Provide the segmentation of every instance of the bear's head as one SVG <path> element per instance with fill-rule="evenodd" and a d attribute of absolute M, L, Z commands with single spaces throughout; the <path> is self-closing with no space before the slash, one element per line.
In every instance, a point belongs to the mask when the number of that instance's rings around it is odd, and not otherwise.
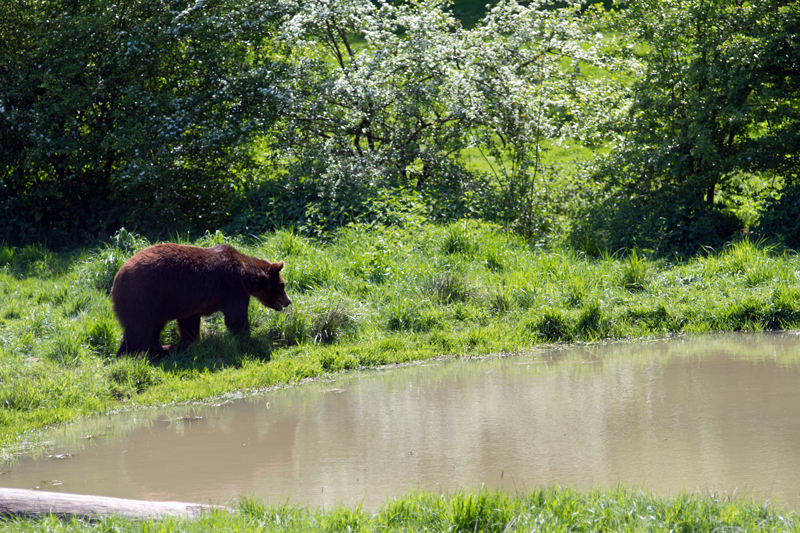
<path fill-rule="evenodd" d="M 262 261 L 262 268 L 254 287 L 252 287 L 251 295 L 267 307 L 279 311 L 291 304 L 291 301 L 285 290 L 286 285 L 284 280 L 280 274 L 281 269 L 284 267 L 284 262 L 272 263 L 268 261 Z"/>

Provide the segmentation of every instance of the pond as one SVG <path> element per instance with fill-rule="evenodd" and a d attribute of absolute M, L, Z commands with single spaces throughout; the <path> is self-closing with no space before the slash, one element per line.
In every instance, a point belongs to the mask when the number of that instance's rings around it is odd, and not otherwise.
<path fill-rule="evenodd" d="M 800 509 L 800 336 L 792 333 L 719 335 L 541 350 L 528 356 L 466 361 L 457 360 L 347 374 L 331 382 L 315 382 L 216 405 L 173 406 L 163 411 L 136 411 L 91 420 L 52 431 L 46 438 L 53 443 L 42 457 L 19 457 L 0 466 L 0 486 L 155 500 L 225 503 L 239 495 L 253 495 L 275 504 L 287 501 L 327 507 L 341 503 L 375 510 L 388 499 L 416 488 L 448 493 L 461 489 L 497 488 L 518 491 L 557 484 L 583 489 L 625 487 L 671 496 L 684 491 L 748 497 Z"/>

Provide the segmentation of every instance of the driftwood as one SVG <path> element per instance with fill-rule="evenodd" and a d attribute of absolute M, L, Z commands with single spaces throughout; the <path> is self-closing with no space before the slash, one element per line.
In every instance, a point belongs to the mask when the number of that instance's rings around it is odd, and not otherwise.
<path fill-rule="evenodd" d="M 204 512 L 214 510 L 233 511 L 230 507 L 177 502 L 147 501 L 64 493 L 22 489 L 0 488 L 0 515 L 31 515 L 50 514 L 88 516 L 88 517 L 113 515 L 130 518 L 194 517 Z"/>

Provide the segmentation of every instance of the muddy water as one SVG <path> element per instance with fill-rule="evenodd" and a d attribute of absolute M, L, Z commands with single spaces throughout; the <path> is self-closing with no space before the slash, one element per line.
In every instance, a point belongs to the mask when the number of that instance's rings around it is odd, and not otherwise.
<path fill-rule="evenodd" d="M 98 419 L 51 433 L 52 446 L 41 458 L 21 458 L 1 465 L 0 486 L 149 499 L 225 502 L 241 494 L 256 495 L 271 503 L 302 502 L 315 507 L 343 503 L 375 509 L 388 499 L 418 488 L 444 492 L 488 486 L 514 491 L 555 484 L 584 488 L 626 486 L 670 496 L 682 491 L 736 494 L 800 508 L 800 335 L 730 335 L 542 351 L 527 357 L 438 364 L 352 374 L 332 382 L 311 384 L 219 405 L 174 407 L 165 412 L 139 412 Z"/>

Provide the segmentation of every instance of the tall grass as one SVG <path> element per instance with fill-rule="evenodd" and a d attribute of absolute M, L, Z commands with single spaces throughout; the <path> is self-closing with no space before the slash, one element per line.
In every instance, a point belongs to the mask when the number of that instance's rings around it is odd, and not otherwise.
<path fill-rule="evenodd" d="M 114 409 L 208 398 L 235 390 L 252 390 L 288 383 L 326 372 L 442 356 L 522 351 L 541 343 L 584 342 L 692 332 L 785 329 L 800 325 L 800 258 L 743 239 L 717 252 L 679 262 L 654 261 L 641 254 L 592 258 L 567 249 L 550 249 L 529 245 L 516 236 L 490 224 L 464 220 L 450 224 L 393 228 L 350 226 L 323 243 L 286 230 L 249 239 L 210 233 L 194 243 L 206 246 L 229 241 L 248 254 L 286 262 L 284 273 L 294 305 L 280 314 L 250 302 L 251 337 L 246 340 L 229 335 L 219 314 L 204 319 L 201 339 L 189 351 L 172 355 L 157 364 L 114 358 L 122 334 L 106 294 L 121 262 L 149 243 L 122 229 L 110 242 L 95 249 L 57 255 L 38 245 L 19 250 L 0 245 L 0 442 L 7 452 L 36 437 L 27 430 Z M 176 340 L 174 323 L 163 334 L 164 343 Z"/>
<path fill-rule="evenodd" d="M 0 526 L 10 533 L 42 531 L 55 532 L 203 531 L 320 532 L 392 532 L 425 531 L 463 533 L 484 532 L 536 532 L 677 531 L 687 532 L 738 531 L 792 532 L 800 531 L 800 521 L 795 513 L 783 514 L 769 507 L 752 502 L 711 495 L 703 496 L 684 494 L 671 498 L 663 498 L 620 488 L 608 491 L 597 490 L 581 492 L 566 488 L 550 487 L 514 494 L 495 491 L 461 492 L 451 495 L 417 492 L 389 501 L 376 512 L 368 512 L 358 507 L 354 509 L 342 506 L 315 510 L 288 504 L 273 506 L 255 499 L 244 498 L 239 503 L 236 513 L 211 512 L 194 519 L 135 520 L 111 517 L 88 520 L 61 518 L 52 515 L 41 518 L 0 518 Z"/>

